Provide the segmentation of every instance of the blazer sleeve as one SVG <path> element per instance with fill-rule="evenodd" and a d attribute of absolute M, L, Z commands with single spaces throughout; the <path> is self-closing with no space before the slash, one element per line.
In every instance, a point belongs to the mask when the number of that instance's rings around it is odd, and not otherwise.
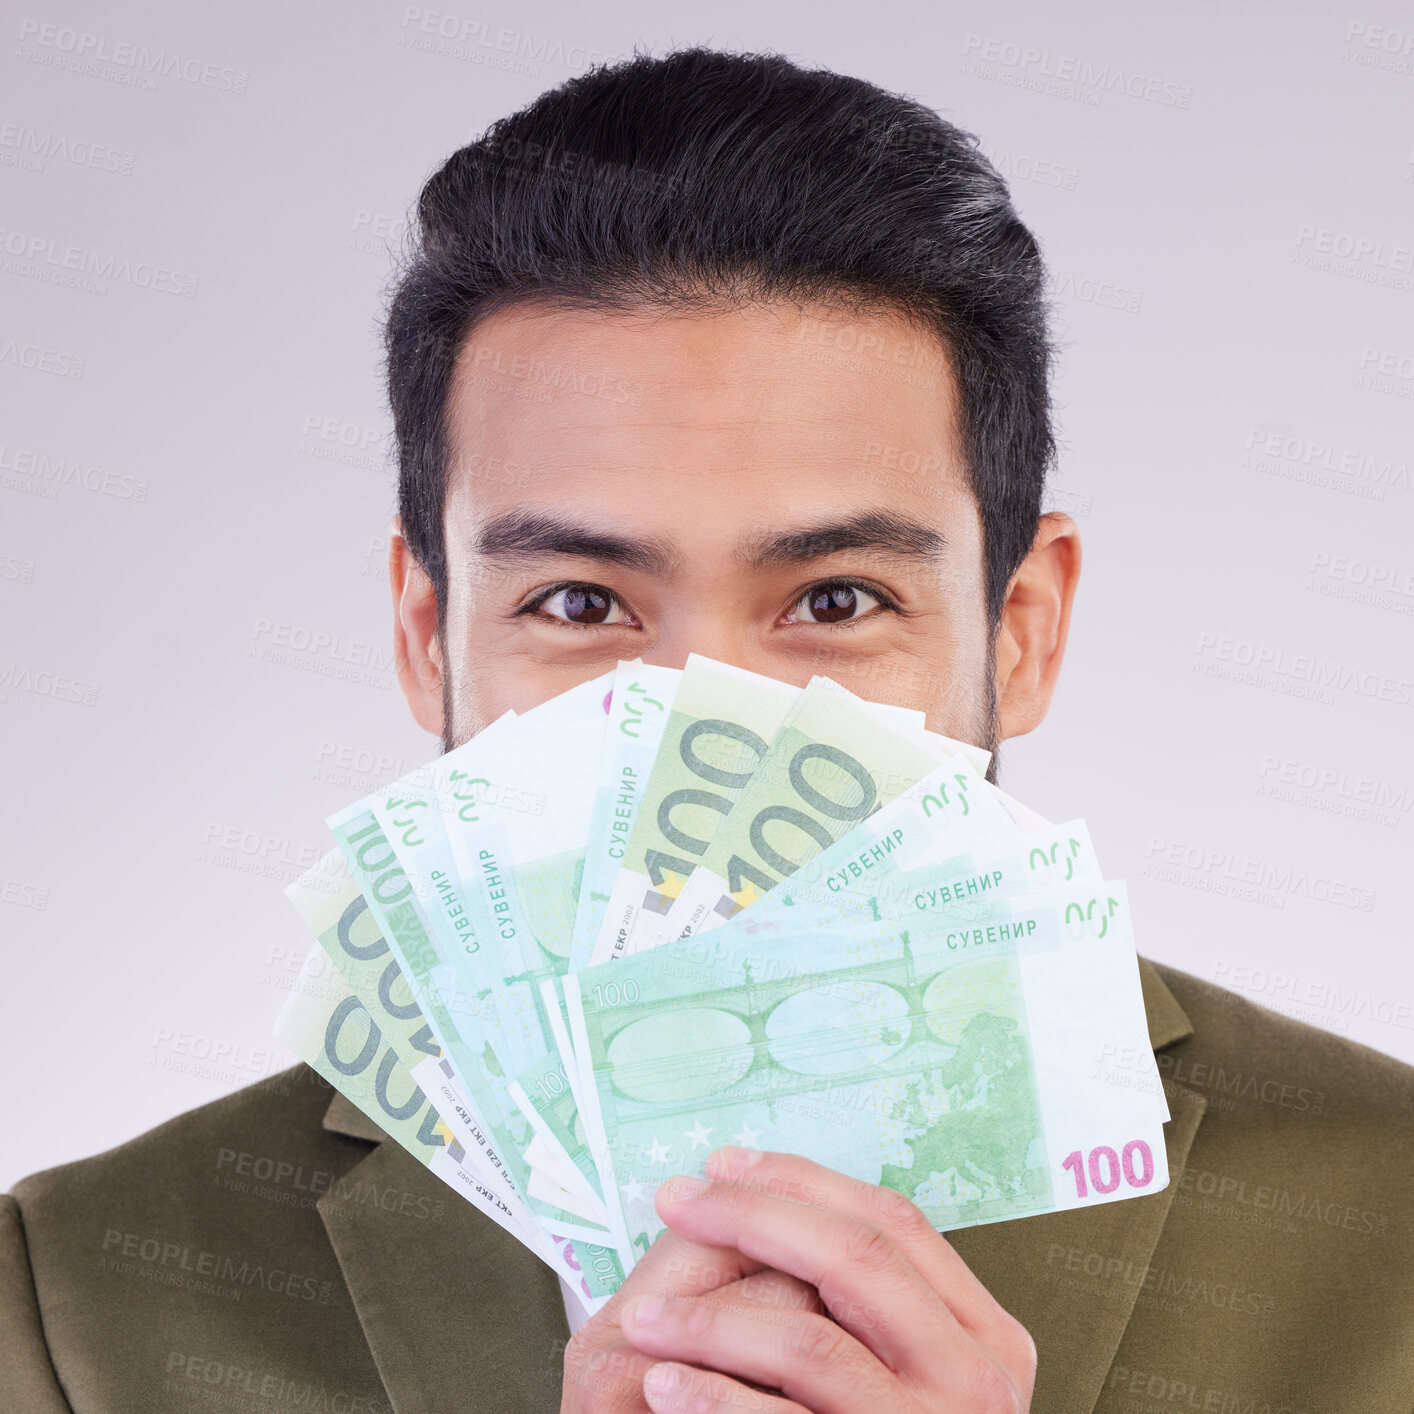
<path fill-rule="evenodd" d="M 53 1369 L 43 1331 L 19 1207 L 14 1198 L 0 1194 L 0 1408 L 19 1414 L 73 1414 Z"/>

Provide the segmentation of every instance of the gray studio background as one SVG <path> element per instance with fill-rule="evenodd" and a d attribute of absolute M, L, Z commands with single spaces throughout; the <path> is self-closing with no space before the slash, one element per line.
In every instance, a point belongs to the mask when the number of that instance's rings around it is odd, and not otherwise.
<path fill-rule="evenodd" d="M 1144 953 L 1356 1041 L 1414 1062 L 1410 857 L 1414 839 L 1414 17 L 1395 3 L 1143 7 L 1107 0 L 1063 17 L 1035 0 L 687 6 L 612 0 L 593 19 L 571 4 L 254 3 L 234 12 L 141 0 L 112 5 L 20 3 L 0 21 L 0 734 L 4 751 L 0 870 L 5 1098 L 0 1182 L 104 1148 L 290 1063 L 268 1035 L 307 940 L 281 888 L 326 849 L 325 813 L 436 753 L 408 716 L 391 673 L 383 532 L 394 501 L 377 347 L 381 300 L 404 215 L 430 169 L 495 118 L 600 59 L 689 40 L 778 50 L 910 92 L 981 136 L 1049 257 L 1066 345 L 1058 388 L 1064 449 L 1051 503 L 1077 517 L 1088 552 L 1065 675 L 1044 730 L 1005 750 L 1004 784 L 1054 819 L 1084 813 L 1110 872 L 1129 879 Z M 74 261 L 100 271 L 67 284 Z"/>

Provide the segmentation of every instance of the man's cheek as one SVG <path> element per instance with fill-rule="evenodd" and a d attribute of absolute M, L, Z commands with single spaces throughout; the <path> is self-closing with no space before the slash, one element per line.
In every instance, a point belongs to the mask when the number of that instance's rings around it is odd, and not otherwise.
<path fill-rule="evenodd" d="M 815 670 L 830 677 L 863 699 L 924 711 L 928 730 L 993 751 L 996 745 L 996 700 L 994 672 L 984 653 L 973 655 L 949 645 L 941 652 L 926 657 L 913 652 L 899 652 L 860 662 L 823 664 Z"/>

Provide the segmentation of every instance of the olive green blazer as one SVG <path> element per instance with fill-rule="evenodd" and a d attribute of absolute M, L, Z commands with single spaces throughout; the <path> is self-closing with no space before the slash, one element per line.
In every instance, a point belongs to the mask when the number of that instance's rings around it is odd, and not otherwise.
<path fill-rule="evenodd" d="M 24 1179 L 0 1204 L 0 1409 L 32 1414 L 154 1414 L 183 1411 L 445 1414 L 449 1411 L 555 1410 L 567 1327 L 552 1273 L 393 1144 L 303 1065 L 171 1121 L 115 1150 Z M 1034 1334 L 1039 1354 L 1034 1413 L 1409 1414 L 1414 1407 L 1414 1069 L 1364 1047 L 1280 1016 L 1178 971 L 1140 961 L 1153 1055 L 1109 1057 L 1107 1071 L 1116 1084 L 1142 1083 L 1156 1061 L 1173 1116 L 1165 1131 L 1171 1180 L 1167 1190 L 1144 1198 L 956 1231 L 949 1239 L 990 1290 Z"/>

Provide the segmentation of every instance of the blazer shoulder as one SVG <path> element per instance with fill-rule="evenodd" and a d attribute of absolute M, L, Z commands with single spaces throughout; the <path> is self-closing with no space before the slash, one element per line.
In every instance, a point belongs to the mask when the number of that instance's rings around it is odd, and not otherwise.
<path fill-rule="evenodd" d="M 1367 1117 L 1408 1118 L 1414 1113 L 1414 1066 L 1373 1048 L 1253 1002 L 1242 995 L 1169 966 L 1152 964 L 1192 1023 L 1193 1033 L 1158 1056 L 1161 1072 L 1201 1090 L 1237 1085 L 1236 1075 L 1245 1076 L 1244 1084 L 1277 1094 L 1272 1103 L 1282 1103 L 1281 1087 L 1295 1085 L 1325 1096 L 1338 1096 L 1343 1103 L 1357 1102 Z M 1351 1007 L 1369 999 L 1354 998 Z"/>
<path fill-rule="evenodd" d="M 188 1192 L 191 1177 L 209 1178 L 213 1165 L 220 1167 L 222 1154 L 264 1153 L 279 1136 L 320 1134 L 322 1118 L 334 1093 L 332 1087 L 307 1065 L 300 1064 L 219 1099 L 179 1115 L 126 1142 L 95 1155 L 35 1173 L 19 1181 L 10 1192 L 26 1217 L 57 1202 L 97 1200 L 104 1207 L 127 1193 L 151 1189 L 155 1185 Z"/>
<path fill-rule="evenodd" d="M 193 1380 L 218 1368 L 255 1389 L 268 1379 L 280 1390 L 324 1386 L 355 1391 L 367 1410 L 386 1409 L 376 1370 L 318 1206 L 369 1153 L 369 1143 L 323 1128 L 333 1089 L 308 1067 L 298 1066 L 178 1117 L 106 1152 L 26 1177 L 3 1202 L 12 1226 L 10 1249 L 0 1253 L 11 1301 L 0 1309 L 0 1368 L 12 1349 L 24 1354 L 31 1383 L 42 1389 L 46 1367 L 72 1409 L 90 1414 L 191 1408 Z M 385 1195 L 353 1187 L 339 1199 L 345 1204 L 375 1206 Z"/>
<path fill-rule="evenodd" d="M 37 1414 L 69 1414 L 70 1409 L 55 1374 L 45 1339 L 19 1209 L 14 1198 L 0 1194 L 0 1397 L 0 1405 L 8 1409 L 25 1410 Z"/>

